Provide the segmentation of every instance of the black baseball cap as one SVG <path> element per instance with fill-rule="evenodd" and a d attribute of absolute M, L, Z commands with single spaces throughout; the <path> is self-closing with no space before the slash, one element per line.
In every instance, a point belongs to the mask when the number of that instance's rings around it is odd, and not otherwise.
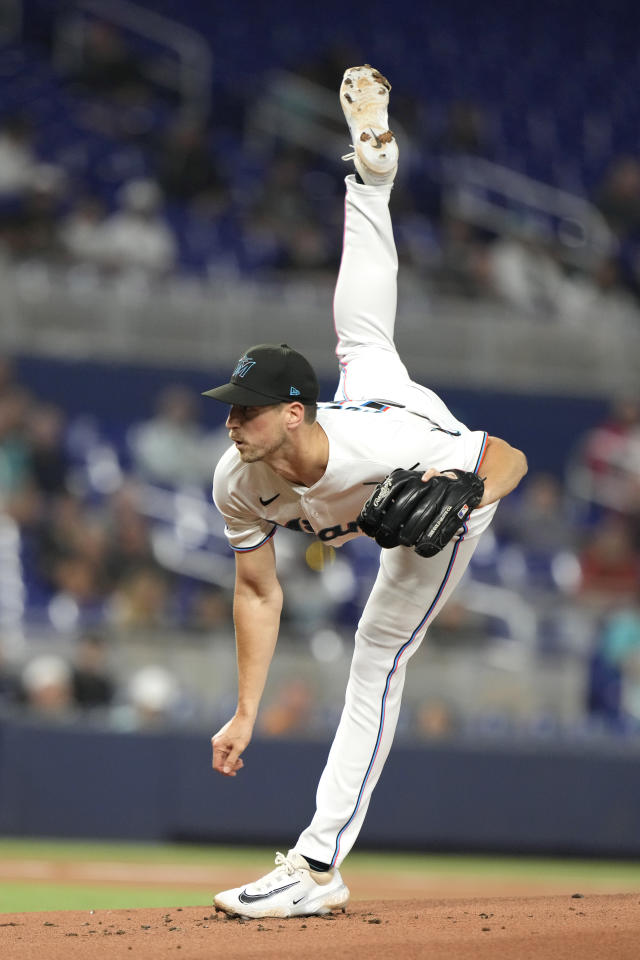
<path fill-rule="evenodd" d="M 316 403 L 319 392 L 318 380 L 310 363 L 299 353 L 286 344 L 258 344 L 246 351 L 239 359 L 230 378 L 230 382 L 204 392 L 202 396 L 207 396 L 232 405 L 253 406 L 265 406 L 277 403 L 298 401 L 304 404 Z"/>

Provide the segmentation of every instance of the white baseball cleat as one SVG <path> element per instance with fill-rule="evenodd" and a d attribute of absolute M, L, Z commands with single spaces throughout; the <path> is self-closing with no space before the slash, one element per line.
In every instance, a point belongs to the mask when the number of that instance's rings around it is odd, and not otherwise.
<path fill-rule="evenodd" d="M 327 914 L 333 909 L 344 907 L 349 898 L 349 890 L 345 885 L 337 868 L 324 872 L 313 872 L 304 858 L 294 850 L 290 850 L 286 856 L 277 852 L 275 859 L 276 867 L 264 877 L 246 886 L 223 891 L 214 897 L 214 907 L 231 915 L 252 918 L 276 917 L 280 918 Z"/>
<path fill-rule="evenodd" d="M 370 65 L 349 68 L 345 72 L 340 90 L 340 102 L 350 131 L 354 153 L 343 156 L 345 160 L 353 159 L 357 171 L 364 182 L 370 185 L 379 185 L 393 183 L 398 164 L 398 147 L 393 133 L 389 130 L 388 117 L 389 92 L 392 86 L 385 77 Z"/>

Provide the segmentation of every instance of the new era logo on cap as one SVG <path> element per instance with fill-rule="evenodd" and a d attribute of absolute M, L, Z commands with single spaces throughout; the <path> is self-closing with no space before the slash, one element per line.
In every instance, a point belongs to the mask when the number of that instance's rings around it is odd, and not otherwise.
<path fill-rule="evenodd" d="M 291 386 L 289 391 L 289 395 L 292 396 L 299 396 L 300 394 L 300 390 L 298 390 L 295 386 Z"/>

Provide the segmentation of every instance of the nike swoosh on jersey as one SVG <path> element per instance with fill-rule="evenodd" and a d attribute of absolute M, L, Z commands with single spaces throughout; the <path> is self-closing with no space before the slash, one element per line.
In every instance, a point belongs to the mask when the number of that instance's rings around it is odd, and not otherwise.
<path fill-rule="evenodd" d="M 254 895 L 247 894 L 245 888 L 239 895 L 238 899 L 243 903 L 248 904 L 269 898 L 290 888 L 291 887 L 300 883 L 299 880 L 278 888 L 276 888 L 264 894 Z"/>
<path fill-rule="evenodd" d="M 263 506 L 267 506 L 272 503 L 275 499 L 279 497 L 280 496 L 279 492 L 272 497 L 268 499 L 264 499 L 261 497 L 259 497 L 260 502 Z"/>

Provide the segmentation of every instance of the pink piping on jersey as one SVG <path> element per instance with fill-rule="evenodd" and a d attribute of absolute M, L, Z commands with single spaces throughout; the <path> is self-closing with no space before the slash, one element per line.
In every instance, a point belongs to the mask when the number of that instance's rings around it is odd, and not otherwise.
<path fill-rule="evenodd" d="M 275 525 L 270 533 L 258 544 L 254 546 L 250 547 L 235 547 L 231 545 L 231 549 L 235 552 L 241 552 L 245 553 L 254 551 L 263 545 L 269 540 L 273 537 L 277 529 L 277 525 Z"/>
<path fill-rule="evenodd" d="M 411 646 L 431 615 L 438 602 L 447 583 L 457 555 L 459 546 L 467 532 L 467 528 L 465 523 L 464 531 L 455 544 L 446 572 L 434 599 L 426 613 L 407 641 L 402 645 L 396 654 L 392 667 L 388 674 L 382 698 L 381 709 L 381 715 L 378 734 L 373 754 L 363 779 L 354 809 L 348 820 L 340 830 L 337 836 L 336 847 L 330 865 L 335 866 L 340 851 L 341 837 L 356 815 L 360 805 L 363 792 L 372 770 L 377 756 L 383 735 L 386 709 L 386 702 L 391 680 L 396 671 L 402 654 Z"/>
<path fill-rule="evenodd" d="M 487 432 L 485 430 L 481 448 L 476 465 L 473 472 L 477 473 L 481 465 L 485 455 L 487 446 L 488 436 Z"/>
<path fill-rule="evenodd" d="M 348 401 L 348 400 L 352 399 L 347 396 L 346 387 L 346 381 L 348 361 L 340 361 L 339 363 L 341 371 L 340 384 L 342 391 L 344 399 Z"/>
<path fill-rule="evenodd" d="M 343 230 L 343 241 L 339 274 L 342 268 L 342 262 L 344 257 L 347 222 L 347 195 L 345 191 Z M 347 362 L 339 361 L 341 372 L 340 383 L 342 387 L 342 392 L 345 399 L 350 399 L 347 395 L 345 387 Z M 337 341 L 336 354 L 338 354 L 339 346 L 341 339 L 337 329 L 335 303 L 335 294 L 334 292 L 333 305 L 333 323 Z"/>

